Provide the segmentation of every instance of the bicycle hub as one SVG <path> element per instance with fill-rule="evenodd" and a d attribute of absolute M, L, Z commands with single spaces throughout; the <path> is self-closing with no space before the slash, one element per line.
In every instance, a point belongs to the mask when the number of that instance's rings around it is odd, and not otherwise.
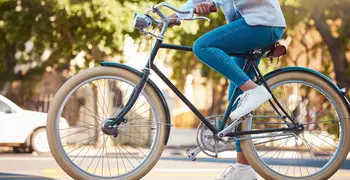
<path fill-rule="evenodd" d="M 109 119 L 106 120 L 105 119 L 101 125 L 101 128 L 102 132 L 108 135 L 114 135 L 112 136 L 117 137 L 118 133 L 119 135 L 118 126 L 115 124 L 113 124 L 113 120 Z"/>

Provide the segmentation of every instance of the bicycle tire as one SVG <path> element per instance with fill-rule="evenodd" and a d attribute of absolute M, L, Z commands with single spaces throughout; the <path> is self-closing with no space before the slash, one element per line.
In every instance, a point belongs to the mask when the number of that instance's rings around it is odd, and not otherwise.
<path fill-rule="evenodd" d="M 147 161 L 144 163 L 130 174 L 110 177 L 102 176 L 97 176 L 81 169 L 68 158 L 62 150 L 61 143 L 57 136 L 57 124 L 60 109 L 69 93 L 81 83 L 91 78 L 102 76 L 109 76 L 123 78 L 137 85 L 140 81 L 141 77 L 132 72 L 122 68 L 108 67 L 101 66 L 82 71 L 71 78 L 62 86 L 56 94 L 50 106 L 47 123 L 47 132 L 49 144 L 52 154 L 56 161 L 63 170 L 74 179 L 93 179 L 97 180 L 108 179 L 139 179 L 146 175 L 155 165 L 159 160 L 164 148 L 167 136 L 166 133 L 166 111 L 161 99 L 155 89 L 148 83 L 146 85 L 143 92 L 148 96 L 156 108 L 156 115 L 160 122 L 157 142 L 154 142 L 154 148 L 148 156 Z"/>

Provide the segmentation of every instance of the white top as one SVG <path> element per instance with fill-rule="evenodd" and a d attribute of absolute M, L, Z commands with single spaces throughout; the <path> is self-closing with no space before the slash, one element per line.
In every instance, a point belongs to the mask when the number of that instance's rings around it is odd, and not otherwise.
<path fill-rule="evenodd" d="M 286 23 L 281 9 L 278 0 L 188 0 L 188 2 L 183 6 L 182 10 L 189 10 L 195 8 L 197 3 L 209 1 L 210 2 L 215 2 L 216 6 L 221 8 L 225 15 L 227 22 L 231 22 L 238 19 L 239 15 L 236 12 L 238 11 L 246 21 L 248 25 L 254 26 L 259 25 L 275 27 L 286 27 Z M 178 17 L 183 18 L 187 16 L 182 14 L 177 13 Z"/>

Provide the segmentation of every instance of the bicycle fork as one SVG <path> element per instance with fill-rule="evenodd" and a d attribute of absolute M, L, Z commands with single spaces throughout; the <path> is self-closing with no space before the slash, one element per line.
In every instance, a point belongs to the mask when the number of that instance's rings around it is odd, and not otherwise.
<path fill-rule="evenodd" d="M 125 116 L 131 109 L 134 105 L 139 96 L 142 92 L 144 89 L 149 78 L 150 73 L 150 69 L 146 68 L 144 68 L 142 77 L 139 83 L 135 88 L 132 93 L 131 92 L 130 98 L 125 106 L 122 110 L 116 117 L 107 119 L 102 122 L 101 127 L 102 131 L 108 135 L 112 135 L 116 137 L 118 134 L 118 126 L 123 122 L 127 123 L 127 118 L 125 118 Z"/>

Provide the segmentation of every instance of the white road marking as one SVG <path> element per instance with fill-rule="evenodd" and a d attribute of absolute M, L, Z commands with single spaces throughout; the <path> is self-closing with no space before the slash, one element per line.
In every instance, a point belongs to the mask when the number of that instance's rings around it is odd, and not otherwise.
<path fill-rule="evenodd" d="M 0 161 L 51 161 L 55 159 L 52 157 L 0 157 Z"/>

